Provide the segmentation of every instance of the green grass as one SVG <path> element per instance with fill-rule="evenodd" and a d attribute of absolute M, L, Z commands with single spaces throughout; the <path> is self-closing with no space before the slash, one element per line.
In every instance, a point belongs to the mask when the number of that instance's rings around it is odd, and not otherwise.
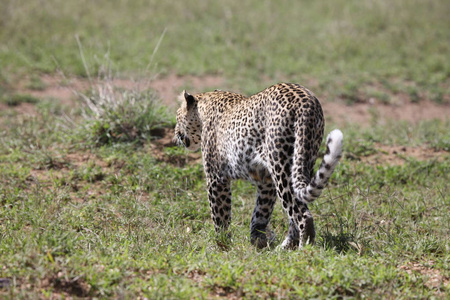
<path fill-rule="evenodd" d="M 66 106 L 56 99 L 28 97 L 21 89 L 40 91 L 47 89 L 42 73 L 64 72 L 67 76 L 100 77 L 110 74 L 141 76 L 170 73 L 199 75 L 218 74 L 226 79 L 225 87 L 246 93 L 256 92 L 275 80 L 302 82 L 326 99 L 339 98 L 351 104 L 372 98 L 387 105 L 405 97 L 413 102 L 429 99 L 441 104 L 449 101 L 449 19 L 450 5 L 444 1 L 397 0 L 393 1 L 246 1 L 98 1 L 81 4 L 71 1 L 6 1 L 0 2 L 0 211 L 0 298 L 18 299 L 72 297 L 173 299 L 232 298 L 331 299 L 355 298 L 384 299 L 444 299 L 450 293 L 449 192 L 450 149 L 449 120 L 428 120 L 414 124 L 396 121 L 380 122 L 374 109 L 370 128 L 351 123 L 343 126 L 345 155 L 322 196 L 310 208 L 316 221 L 317 243 L 297 251 L 258 250 L 249 244 L 249 225 L 255 197 L 255 189 L 245 181 L 233 182 L 233 205 L 232 238 L 225 248 L 217 245 L 207 200 L 203 168 L 179 148 L 163 147 L 153 137 L 154 128 L 173 124 L 173 116 L 162 113 L 152 92 L 119 90 L 112 86 L 111 101 L 103 101 L 98 89 L 85 93 L 85 105 Z M 380 153 L 380 145 L 432 149 L 437 154 L 421 160 L 403 154 L 402 164 L 374 163 L 367 159 Z M 280 244 L 287 230 L 287 219 L 278 202 L 270 224 L 277 235 L 275 246 Z M 25 101 L 34 106 L 34 114 L 21 114 L 19 108 Z"/>
<path fill-rule="evenodd" d="M 367 164 L 359 160 L 372 153 L 373 143 L 433 147 L 436 140 L 449 142 L 448 122 L 434 121 L 399 127 L 397 122 L 366 129 L 345 127 L 345 152 L 354 158 L 342 161 L 324 195 L 311 206 L 317 225 L 317 244 L 298 251 L 257 250 L 250 245 L 248 232 L 255 191 L 247 182 L 238 181 L 233 184 L 234 201 L 233 206 L 232 239 L 227 250 L 217 246 L 209 214 L 202 166 L 197 164 L 180 167 L 154 159 L 148 147 L 150 143 L 117 143 L 96 147 L 66 127 L 60 116 L 46 113 L 53 108 L 44 105 L 39 111 L 45 118 L 8 114 L 1 128 L 0 161 L 0 266 L 0 278 L 8 279 L 9 287 L 0 288 L 0 296 L 15 298 L 53 297 L 59 295 L 85 297 L 209 298 L 214 297 L 328 298 L 357 297 L 380 298 L 443 297 L 449 290 L 449 237 L 448 190 L 450 158 L 447 151 L 439 162 L 434 159 L 422 161 L 407 159 L 404 165 L 396 166 Z M 277 234 L 277 244 L 281 242 L 287 229 L 287 219 L 277 203 L 271 225 Z M 164 154 L 173 157 L 185 154 L 169 147 Z M 418 133 L 413 140 L 407 140 L 405 130 Z M 73 116 L 82 127 L 83 120 Z"/>
<path fill-rule="evenodd" d="M 39 99 L 31 95 L 25 94 L 14 94 L 10 95 L 6 95 L 1 98 L 0 97 L 0 102 L 4 103 L 9 106 L 17 106 L 23 103 L 29 103 L 33 104 L 38 102 L 40 100 Z"/>
<path fill-rule="evenodd" d="M 35 72 L 54 72 L 58 70 L 81 76 L 94 75 L 102 64 L 103 56 L 108 55 L 114 63 L 113 68 L 123 74 L 138 73 L 148 67 L 162 73 L 175 72 L 179 74 L 223 74 L 229 81 L 229 85 L 250 93 L 261 89 L 261 78 L 273 82 L 284 80 L 299 82 L 315 82 L 333 98 L 340 97 L 352 102 L 356 99 L 366 100 L 375 94 L 364 90 L 364 84 L 385 84 L 416 101 L 431 99 L 437 101 L 449 101 L 443 95 L 449 94 L 450 65 L 446 54 L 450 52 L 448 22 L 450 6 L 446 1 L 397 0 L 393 1 L 299 1 L 294 3 L 287 1 L 272 2 L 268 1 L 228 1 L 224 3 L 194 0 L 182 1 L 97 1 L 83 5 L 73 2 L 58 0 L 39 2 L 23 0 L 18 6 L 15 1 L 3 1 L 0 5 L 0 68 L 5 75 Z M 81 58 L 77 36 L 83 50 L 88 68 L 87 72 Z M 386 96 L 377 92 L 381 102 L 387 101 Z"/>

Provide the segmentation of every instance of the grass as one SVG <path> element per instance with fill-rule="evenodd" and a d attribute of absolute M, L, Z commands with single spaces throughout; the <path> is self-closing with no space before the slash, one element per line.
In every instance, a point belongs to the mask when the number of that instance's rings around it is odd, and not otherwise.
<path fill-rule="evenodd" d="M 348 127 L 343 129 L 346 135 L 345 152 L 353 158 L 343 160 L 324 195 L 311 208 L 316 220 L 318 243 L 298 251 L 257 250 L 249 244 L 248 230 L 255 192 L 249 183 L 238 181 L 233 184 L 234 201 L 233 208 L 232 239 L 227 250 L 217 246 L 207 204 L 203 170 L 200 164 L 187 164 L 183 167 L 154 159 L 146 141 L 141 145 L 134 143 L 112 143 L 95 147 L 66 126 L 59 115 L 45 113 L 53 107 L 42 106 L 40 113 L 49 117 L 10 115 L 2 126 L 0 150 L 0 233 L 2 242 L 0 246 L 0 277 L 8 280 L 8 287 L 0 288 L 0 294 L 5 297 L 18 298 L 67 296 L 88 297 L 206 298 L 215 297 L 326 298 L 357 297 L 380 298 L 443 297 L 449 290 L 449 254 L 448 173 L 450 158 L 447 151 L 439 162 L 434 159 L 422 161 L 407 159 L 404 165 L 396 166 L 367 164 L 362 159 L 373 152 L 374 143 L 434 147 L 433 141 L 449 141 L 448 122 L 436 121 L 405 125 L 400 131 L 397 122 L 366 129 Z M 280 243 L 287 229 L 286 218 L 278 203 L 271 223 Z M 169 147 L 165 153 L 173 158 L 185 154 Z M 418 133 L 413 140 L 404 139 L 408 130 Z"/>
<path fill-rule="evenodd" d="M 228 86 L 245 93 L 256 92 L 274 80 L 302 82 L 328 99 L 338 97 L 351 104 L 374 99 L 385 105 L 394 104 L 400 98 L 415 102 L 429 99 L 445 105 L 449 98 L 448 31 L 447 20 L 450 7 L 445 1 L 303 1 L 298 3 L 259 1 L 217 3 L 204 1 L 99 1 L 80 6 L 74 2 L 57 0 L 38 2 L 25 0 L 0 2 L 0 219 L 0 298 L 13 299 L 86 297 L 95 298 L 197 299 L 210 298 L 279 298 L 283 299 L 332 298 L 445 299 L 450 292 L 449 193 L 450 145 L 449 120 L 428 120 L 414 124 L 400 121 L 380 122 L 374 109 L 370 128 L 351 123 L 340 127 L 345 136 L 345 155 L 322 196 L 310 208 L 316 221 L 317 243 L 297 251 L 257 250 L 249 244 L 249 225 L 255 197 L 255 189 L 245 181 L 233 182 L 233 205 L 232 238 L 225 248 L 218 245 L 210 217 L 202 166 L 180 149 L 160 145 L 153 130 L 173 123 L 173 116 L 161 112 L 153 91 L 129 91 L 116 88 L 107 80 L 98 88 L 84 93 L 79 105 L 67 106 L 56 99 L 27 97 L 21 90 L 21 82 L 32 92 L 47 89 L 41 73 L 63 72 L 70 76 L 92 77 L 104 74 L 105 57 L 111 64 L 111 73 L 140 76 L 157 72 L 200 75 L 219 74 L 226 78 Z M 380 154 L 381 145 L 433 150 L 435 155 L 419 159 L 401 152 L 401 164 L 375 163 L 368 158 Z M 277 236 L 275 247 L 281 242 L 287 230 L 287 218 L 277 202 L 271 224 Z M 25 101 L 35 109 L 32 115 L 21 113 L 19 109 Z"/>
<path fill-rule="evenodd" d="M 86 122 L 85 131 L 87 131 L 87 139 L 98 145 L 120 142 L 126 142 L 139 141 L 150 139 L 153 130 L 165 126 L 169 126 L 173 125 L 165 109 L 157 103 L 157 99 L 155 93 L 151 91 L 140 92 L 137 88 L 130 91 L 117 89 L 113 86 L 112 79 L 106 79 L 99 85 L 98 89 L 92 91 L 91 95 L 80 94 L 85 105 L 83 112 Z"/>
<path fill-rule="evenodd" d="M 2 102 L 9 106 L 17 106 L 23 103 L 29 103 L 33 104 L 38 102 L 40 100 L 39 99 L 31 95 L 25 94 L 13 94 L 11 95 L 7 95 L 2 98 L 1 97 L 1 102 Z"/>
<path fill-rule="evenodd" d="M 449 87 L 450 67 L 446 53 L 449 53 L 447 17 L 450 12 L 450 5 L 444 1 L 429 2 L 417 0 L 373 1 L 307 1 L 292 3 L 285 1 L 274 3 L 267 1 L 229 1 L 225 4 L 206 1 L 120 1 L 112 2 L 103 0 L 81 6 L 73 2 L 54 0 L 38 3 L 29 0 L 15 6 L 12 1 L 3 1 L 0 5 L 1 16 L 0 37 L 0 68 L 7 74 L 64 71 L 71 74 L 86 76 L 94 74 L 101 65 L 105 52 L 114 62 L 114 68 L 124 73 L 156 67 L 162 73 L 175 72 L 179 74 L 223 74 L 229 81 L 229 85 L 248 93 L 259 91 L 261 79 L 271 82 L 283 80 L 298 82 L 319 82 L 319 89 L 328 91 L 330 98 L 345 98 L 352 103 L 355 99 L 367 100 L 375 95 L 373 91 L 365 92 L 365 85 L 385 83 L 416 101 L 427 99 L 448 102 Z M 78 39 L 84 49 L 88 71 L 80 58 Z M 383 94 L 379 94 L 383 103 L 387 99 Z"/>

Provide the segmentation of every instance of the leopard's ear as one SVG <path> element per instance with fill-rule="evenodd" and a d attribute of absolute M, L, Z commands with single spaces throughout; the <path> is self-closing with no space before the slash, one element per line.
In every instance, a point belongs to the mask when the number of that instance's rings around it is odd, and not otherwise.
<path fill-rule="evenodd" d="M 184 90 L 183 92 L 186 103 L 188 108 L 192 106 L 193 104 L 194 106 L 195 100 L 194 96 L 193 96 Z"/>

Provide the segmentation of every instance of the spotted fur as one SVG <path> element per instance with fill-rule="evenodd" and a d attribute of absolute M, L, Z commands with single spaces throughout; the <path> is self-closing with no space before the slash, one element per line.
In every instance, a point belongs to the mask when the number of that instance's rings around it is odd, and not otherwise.
<path fill-rule="evenodd" d="M 249 97 L 234 93 L 217 90 L 213 92 L 191 95 L 186 92 L 180 95 L 181 105 L 177 113 L 177 122 L 175 130 L 175 141 L 191 150 L 202 149 L 211 215 L 217 232 L 227 231 L 231 220 L 231 196 L 230 181 L 238 178 L 250 180 L 257 188 L 257 198 L 251 221 L 250 235 L 252 244 L 260 248 L 267 246 L 270 241 L 268 237 L 268 226 L 275 202 L 277 197 L 281 199 L 283 208 L 289 217 L 289 228 L 287 237 L 282 244 L 283 248 L 299 248 L 306 242 L 313 243 L 315 238 L 314 222 L 307 205 L 319 196 L 333 172 L 341 156 L 343 135 L 338 129 L 332 131 L 327 138 L 327 151 L 318 170 L 314 175 L 314 165 L 323 136 L 324 120 L 321 106 L 317 98 L 307 89 L 297 84 L 282 83 L 277 84 Z"/>

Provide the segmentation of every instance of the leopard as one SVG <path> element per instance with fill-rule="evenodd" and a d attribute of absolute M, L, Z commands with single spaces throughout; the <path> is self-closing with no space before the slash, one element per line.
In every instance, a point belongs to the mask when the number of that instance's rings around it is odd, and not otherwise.
<path fill-rule="evenodd" d="M 250 241 L 256 248 L 264 248 L 274 243 L 274 236 L 269 224 L 277 198 L 281 200 L 281 205 L 289 221 L 286 237 L 279 247 L 283 249 L 298 249 L 307 244 L 314 244 L 316 236 L 313 217 L 307 206 L 320 196 L 339 162 L 342 155 L 343 135 L 339 129 L 332 130 L 326 138 L 326 152 L 318 169 L 314 174 L 315 163 L 323 137 L 325 124 L 322 107 L 316 96 L 304 86 L 293 83 L 278 83 L 248 97 L 238 93 L 219 90 L 209 92 L 193 94 L 183 91 L 178 98 L 181 104 L 177 111 L 174 140 L 178 145 L 193 151 L 201 149 L 211 216 L 217 234 L 230 234 L 231 210 L 232 202 L 231 181 L 238 179 L 250 181 L 256 188 L 256 203 L 251 217 L 250 228 Z"/>

